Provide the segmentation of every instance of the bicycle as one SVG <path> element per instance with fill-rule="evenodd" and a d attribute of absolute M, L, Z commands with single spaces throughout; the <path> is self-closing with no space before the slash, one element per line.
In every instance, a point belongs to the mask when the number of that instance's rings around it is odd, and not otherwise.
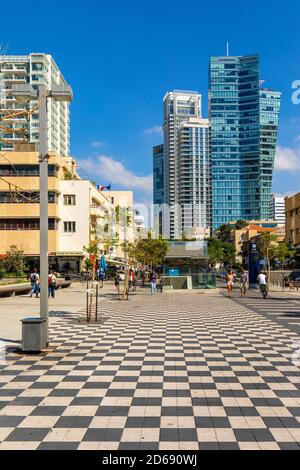
<path fill-rule="evenodd" d="M 266 284 L 261 284 L 260 287 L 260 291 L 264 299 L 266 299 L 268 295 L 268 291 L 267 286 Z"/>

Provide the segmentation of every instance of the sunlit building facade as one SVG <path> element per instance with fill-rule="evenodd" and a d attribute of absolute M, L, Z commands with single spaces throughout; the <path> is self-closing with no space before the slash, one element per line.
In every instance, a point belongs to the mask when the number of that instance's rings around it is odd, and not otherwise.
<path fill-rule="evenodd" d="M 215 231 L 219 226 L 232 220 L 245 219 L 267 219 L 269 215 L 269 203 L 272 186 L 273 172 L 277 138 L 281 93 L 263 88 L 260 79 L 259 55 L 250 56 L 212 57 L 210 61 L 209 74 L 209 116 L 211 123 L 211 170 L 212 192 L 211 207 L 212 227 Z"/>
<path fill-rule="evenodd" d="M 45 85 L 50 88 L 54 84 L 61 84 L 66 85 L 65 79 L 51 55 L 45 54 L 33 53 L 25 56 L 17 55 L 0 55 L 0 117 L 2 118 L 0 132 L 0 151 L 14 151 L 16 144 L 23 142 L 39 145 L 39 114 L 37 101 L 31 101 L 30 103 L 17 101 L 11 91 L 13 85 L 18 84 L 31 84 L 34 88 L 40 85 Z M 60 156 L 68 156 L 70 153 L 70 122 L 69 103 L 52 100 L 48 100 L 48 130 L 47 134 L 48 142 L 48 151 L 54 152 Z M 31 109 L 33 112 L 26 114 Z"/>

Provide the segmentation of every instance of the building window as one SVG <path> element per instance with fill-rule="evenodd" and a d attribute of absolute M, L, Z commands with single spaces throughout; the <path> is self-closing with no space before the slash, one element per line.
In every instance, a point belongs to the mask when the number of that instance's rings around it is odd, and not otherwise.
<path fill-rule="evenodd" d="M 64 195 L 64 205 L 67 206 L 76 206 L 76 196 L 74 195 Z"/>
<path fill-rule="evenodd" d="M 40 197 L 39 192 L 23 192 L 25 191 L 16 192 L 10 191 L 12 192 L 0 192 L 0 204 L 40 204 Z M 48 192 L 48 200 L 49 204 L 57 203 L 58 198 L 56 192 Z"/>
<path fill-rule="evenodd" d="M 33 177 L 38 177 L 39 175 L 39 165 L 0 165 L 0 176 L 3 177 L 7 176 L 10 177 L 22 177 L 26 176 Z M 48 168 L 48 176 L 51 177 L 57 177 L 57 167 L 54 165 L 49 165 Z"/>
<path fill-rule="evenodd" d="M 76 231 L 76 222 L 64 222 L 64 233 L 75 233 Z"/>
<path fill-rule="evenodd" d="M 40 230 L 40 219 L 0 219 L 0 231 L 26 231 L 30 230 L 31 231 Z M 50 231 L 57 230 L 57 221 L 54 219 L 49 219 L 49 223 L 48 226 Z"/>

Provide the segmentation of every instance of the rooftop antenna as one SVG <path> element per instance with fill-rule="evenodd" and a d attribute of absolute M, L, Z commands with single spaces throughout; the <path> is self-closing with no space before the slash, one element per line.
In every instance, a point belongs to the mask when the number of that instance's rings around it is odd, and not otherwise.
<path fill-rule="evenodd" d="M 227 58 L 229 55 L 229 43 L 228 41 L 226 45 L 227 47 Z"/>

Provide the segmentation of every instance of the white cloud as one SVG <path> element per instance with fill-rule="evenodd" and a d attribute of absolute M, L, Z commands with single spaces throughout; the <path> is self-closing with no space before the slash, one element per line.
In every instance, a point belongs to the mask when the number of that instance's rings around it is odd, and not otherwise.
<path fill-rule="evenodd" d="M 154 126 L 151 128 L 146 129 L 143 131 L 143 135 L 148 136 L 157 136 L 162 137 L 163 135 L 163 130 L 161 126 Z"/>
<path fill-rule="evenodd" d="M 276 151 L 275 168 L 276 172 L 300 172 L 300 149 L 293 149 L 291 148 L 278 146 Z"/>
<path fill-rule="evenodd" d="M 153 183 L 153 179 L 152 175 L 145 176 L 136 174 L 131 171 L 126 169 L 123 163 L 105 155 L 101 155 L 93 159 L 80 160 L 80 167 L 94 177 L 99 177 L 101 184 L 110 183 L 114 186 L 122 187 L 122 188 L 130 190 L 140 190 L 147 194 L 152 194 Z"/>
<path fill-rule="evenodd" d="M 90 144 L 92 148 L 99 148 L 103 146 L 104 144 L 104 142 L 100 141 L 92 141 L 94 142 L 90 142 L 92 143 Z"/>

